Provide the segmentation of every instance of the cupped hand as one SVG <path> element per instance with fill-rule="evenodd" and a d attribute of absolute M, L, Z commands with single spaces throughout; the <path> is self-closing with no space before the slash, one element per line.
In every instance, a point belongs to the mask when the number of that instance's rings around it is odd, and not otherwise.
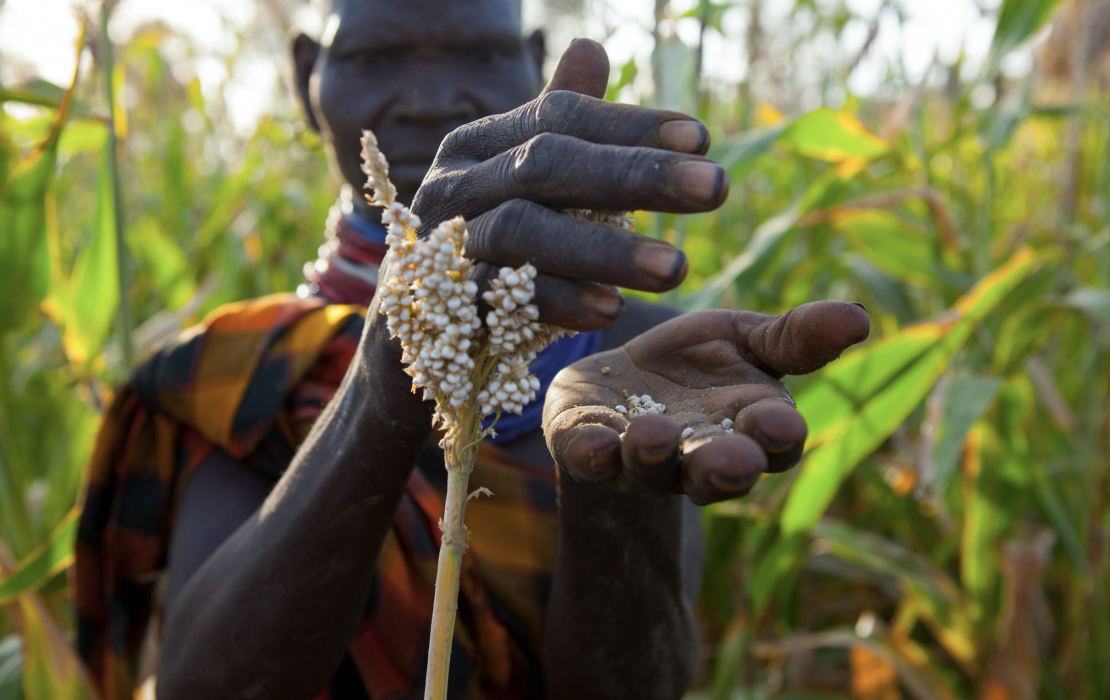
<path fill-rule="evenodd" d="M 574 330 L 597 330 L 611 325 L 623 312 L 623 299 L 614 286 L 657 292 L 673 289 L 684 279 L 688 265 L 683 253 L 669 244 L 603 224 L 581 221 L 560 213 L 560 209 L 645 210 L 689 213 L 716 209 L 728 194 L 728 179 L 721 167 L 703 156 L 710 144 L 706 126 L 686 115 L 603 101 L 610 66 L 603 48 L 595 42 L 577 39 L 565 52 L 544 95 L 511 112 L 487 117 L 459 128 L 443 140 L 432 168 L 414 199 L 412 209 L 423 221 L 425 230 L 460 214 L 467 219 L 470 236 L 466 254 L 479 263 L 475 269 L 480 285 L 502 266 L 519 266 L 528 261 L 537 268 L 536 301 L 543 322 Z"/>
<path fill-rule="evenodd" d="M 639 336 L 622 347 L 583 359 L 558 374 L 547 394 L 543 423 L 548 446 L 557 463 L 578 481 L 607 484 L 624 492 L 648 494 L 686 493 L 699 506 L 747 494 L 763 473 L 784 471 L 795 465 L 801 457 L 808 428 L 785 388 L 778 380 L 785 374 L 805 374 L 817 370 L 869 335 L 869 318 L 862 305 L 833 301 L 807 303 L 781 316 L 719 310 L 682 315 Z M 645 395 L 667 408 L 661 413 L 630 418 L 628 397 Z"/>

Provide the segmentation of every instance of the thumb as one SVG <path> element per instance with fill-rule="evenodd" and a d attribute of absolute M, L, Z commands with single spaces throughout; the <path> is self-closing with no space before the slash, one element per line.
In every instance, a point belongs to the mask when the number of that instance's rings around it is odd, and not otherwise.
<path fill-rule="evenodd" d="M 769 316 L 748 312 L 739 313 L 735 320 L 740 342 L 769 373 L 780 376 L 784 374 L 804 374 L 816 371 L 838 357 L 847 348 L 866 339 L 869 334 L 869 316 L 862 304 L 827 300 L 804 304 L 780 316 Z"/>
<path fill-rule="evenodd" d="M 550 81 L 543 92 L 547 93 L 560 90 L 571 91 L 603 100 L 608 83 L 610 67 L 607 53 L 600 43 L 589 39 L 575 38 L 562 55 Z"/>

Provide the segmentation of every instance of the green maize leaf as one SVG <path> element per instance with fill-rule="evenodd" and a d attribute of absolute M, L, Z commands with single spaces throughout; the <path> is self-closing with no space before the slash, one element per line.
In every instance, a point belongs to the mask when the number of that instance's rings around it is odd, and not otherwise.
<path fill-rule="evenodd" d="M 108 337 L 120 301 L 118 256 L 115 206 L 109 169 L 108 153 L 105 148 L 98 175 L 98 188 L 96 228 L 78 256 L 70 283 L 68 307 L 66 311 L 65 346 L 71 361 L 79 371 L 87 371 L 90 361 L 95 358 Z"/>
<path fill-rule="evenodd" d="M 825 519 L 814 526 L 812 552 L 829 554 L 872 573 L 893 578 L 911 606 L 916 610 L 948 652 L 963 665 L 972 665 L 976 655 L 972 626 L 961 589 L 944 571 L 936 567 L 925 558 L 908 550 L 901 543 L 852 527 L 846 523 L 829 519 Z"/>
<path fill-rule="evenodd" d="M 196 294 L 196 284 L 192 275 L 189 261 L 178 245 L 165 233 L 154 218 L 148 216 L 134 226 L 130 227 L 127 235 L 129 249 L 150 275 L 152 285 L 162 298 L 169 309 L 178 309 Z"/>
<path fill-rule="evenodd" d="M 919 315 L 916 311 L 904 284 L 890 276 L 870 263 L 862 256 L 855 254 L 845 255 L 845 261 L 855 277 L 870 293 L 878 304 L 889 313 L 893 314 L 900 324 L 907 324 L 917 319 Z"/>
<path fill-rule="evenodd" d="M 963 502 L 964 515 L 960 535 L 960 576 L 962 586 L 968 598 L 971 614 L 982 632 L 996 606 L 995 594 L 998 584 L 998 574 L 1001 564 L 998 546 L 1000 534 L 999 493 L 999 479 L 998 466 L 1001 456 L 999 437 L 987 420 L 976 424 L 968 434 L 966 454 L 964 459 Z"/>
<path fill-rule="evenodd" d="M 1002 382 L 1001 378 L 961 375 L 952 378 L 944 395 L 943 414 L 933 451 L 934 475 L 934 489 L 936 493 L 944 493 L 960 459 L 968 432 L 992 404 Z"/>
<path fill-rule="evenodd" d="M 768 152 L 789 125 L 785 120 L 779 124 L 752 130 L 738 137 L 730 138 L 718 144 L 714 143 L 711 147 L 708 156 L 719 163 L 728 172 L 730 180 L 738 182 L 752 172 L 761 156 Z"/>
<path fill-rule="evenodd" d="M 992 43 L 980 80 L 985 82 L 993 79 L 998 72 L 1002 59 L 1011 51 L 1023 43 L 1047 21 L 1058 4 L 1060 0 L 1003 0 Z"/>
<path fill-rule="evenodd" d="M 634 58 L 623 65 L 617 77 L 616 81 L 610 83 L 606 90 L 605 100 L 612 102 L 616 100 L 621 90 L 632 83 L 635 79 L 638 73 L 638 68 Z"/>
<path fill-rule="evenodd" d="M 890 144 L 865 128 L 855 116 L 843 111 L 821 108 L 798 119 L 788 126 L 777 140 L 802 155 L 835 163 L 846 163 L 860 166 L 889 152 Z"/>
<path fill-rule="evenodd" d="M 71 153 L 82 153 L 98 151 L 104 147 L 108 134 L 106 125 L 102 122 L 97 120 L 72 121 L 63 133 L 59 145 L 60 150 Z"/>
<path fill-rule="evenodd" d="M 46 191 L 50 184 L 54 173 L 58 142 L 56 138 L 52 138 L 44 149 L 35 151 L 16 166 L 0 193 L 0 299 L 4 300 L 0 314 L 0 329 L 10 329 L 23 323 L 27 316 L 47 294 L 50 276 L 49 254 L 46 235 Z"/>
<path fill-rule="evenodd" d="M 934 271 L 935 243 L 930 237 L 889 211 L 838 209 L 831 213 L 831 225 L 842 233 L 850 248 L 900 280 L 924 286 L 932 286 L 935 278 Z"/>
<path fill-rule="evenodd" d="M 720 297 L 728 287 L 735 285 L 743 290 L 751 287 L 781 247 L 788 234 L 792 231 L 801 215 L 818 205 L 828 192 L 844 180 L 834 169 L 829 169 L 810 185 L 799 200 L 785 210 L 765 221 L 756 229 L 743 252 L 724 269 L 686 299 L 684 305 L 689 312 L 710 309 L 717 304 Z"/>
<path fill-rule="evenodd" d="M 1026 247 L 1014 254 L 1009 262 L 980 281 L 942 320 L 909 328 L 890 338 L 860 349 L 822 371 L 797 399 L 799 408 L 810 423 L 810 450 L 787 499 L 780 517 L 781 538 L 756 568 L 752 578 L 752 600 L 759 615 L 785 576 L 796 564 L 799 550 L 844 480 L 861 460 L 878 448 L 926 396 L 954 353 L 964 344 L 975 326 L 1033 271 L 1038 263 L 1036 254 Z"/>
<path fill-rule="evenodd" d="M 70 644 L 40 603 L 27 596 L 21 596 L 17 602 L 19 625 L 24 644 L 24 659 L 22 685 L 26 700 L 92 700 L 93 696 L 89 691 L 82 666 Z"/>
<path fill-rule="evenodd" d="M 23 661 L 22 648 L 22 641 L 18 635 L 10 635 L 0 640 L 0 700 L 24 700 L 22 689 L 22 665 Z"/>
<path fill-rule="evenodd" d="M 0 582 L 0 607 L 23 594 L 36 591 L 58 573 L 68 567 L 73 561 L 75 540 L 79 521 L 80 509 L 75 507 L 53 531 L 47 541 L 23 560 L 14 572 Z"/>
<path fill-rule="evenodd" d="M 1082 311 L 1102 321 L 1110 323 L 1110 289 L 1083 288 L 1073 292 L 1063 299 L 1063 304 Z"/>

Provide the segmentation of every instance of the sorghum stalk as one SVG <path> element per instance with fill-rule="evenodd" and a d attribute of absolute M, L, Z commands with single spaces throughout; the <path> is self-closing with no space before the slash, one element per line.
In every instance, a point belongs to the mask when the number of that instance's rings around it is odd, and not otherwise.
<path fill-rule="evenodd" d="M 433 608 L 425 700 L 445 699 L 462 563 L 469 535 L 464 523 L 468 483 L 480 443 L 493 429 L 482 429 L 483 417 L 503 412 L 521 413 L 524 404 L 533 399 L 540 383 L 528 373 L 528 364 L 538 351 L 562 334 L 561 330 L 539 324 L 534 299 L 536 269 L 527 263 L 519 269 L 502 268 L 483 298 L 491 306 L 484 325 L 478 316 L 477 285 L 468 278 L 474 264 L 464 256 L 468 233 L 461 217 L 441 223 L 424 239 L 417 238 L 420 219 L 396 200 L 396 191 L 388 177 L 388 165 L 372 132 L 363 132 L 363 171 L 367 176 L 368 202 L 384 208 L 382 220 L 388 227 L 387 243 L 390 247 L 378 293 L 380 312 L 386 315 L 391 337 L 400 338 L 406 372 L 413 378 L 413 391 L 423 388 L 424 398 L 437 402 L 433 422 L 442 429 L 448 481 Z"/>

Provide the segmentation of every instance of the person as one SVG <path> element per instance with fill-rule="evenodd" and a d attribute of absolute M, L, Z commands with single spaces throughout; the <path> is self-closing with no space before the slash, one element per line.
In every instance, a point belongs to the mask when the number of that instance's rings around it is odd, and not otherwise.
<path fill-rule="evenodd" d="M 838 302 L 808 304 L 780 317 L 720 310 L 687 315 L 621 296 L 619 287 L 662 293 L 682 283 L 688 265 L 681 250 L 627 230 L 566 216 L 565 209 L 704 212 L 727 198 L 728 176 L 705 155 L 710 138 L 704 125 L 686 115 L 603 101 L 609 62 L 599 44 L 578 39 L 567 49 L 541 95 L 542 34 L 522 37 L 519 0 L 336 0 L 321 44 L 301 35 L 294 41 L 295 72 L 308 120 L 323 135 L 334 169 L 356 193 L 362 182 L 358 140 L 365 127 L 377 133 L 401 199 L 429 226 L 459 214 L 467 218 L 479 284 L 500 266 L 530 262 L 538 268 L 536 302 L 544 322 L 581 332 L 546 349 L 535 363 L 546 397 L 521 415 L 503 417 L 498 444 L 484 444 L 471 483 L 495 494 L 467 506 L 470 549 L 465 558 L 452 660 L 450 697 L 678 698 L 690 684 L 699 644 L 692 606 L 702 559 L 696 505 L 743 496 L 764 473 L 792 467 L 803 452 L 806 425 L 778 378 L 816 370 L 868 335 L 868 318 L 861 306 Z M 422 693 L 443 481 L 442 459 L 431 433 L 431 406 L 414 393 L 371 296 L 383 251 L 381 225 L 359 196 L 348 193 L 333 210 L 320 260 L 309 266 L 300 296 L 280 295 L 224 307 L 145 361 L 109 408 L 91 460 L 74 575 L 80 651 L 108 699 L 130 697 L 151 617 L 161 617 L 156 689 L 160 700 L 187 698 L 409 698 Z M 629 420 L 616 411 L 627 392 L 653 395 L 668 411 Z"/>

